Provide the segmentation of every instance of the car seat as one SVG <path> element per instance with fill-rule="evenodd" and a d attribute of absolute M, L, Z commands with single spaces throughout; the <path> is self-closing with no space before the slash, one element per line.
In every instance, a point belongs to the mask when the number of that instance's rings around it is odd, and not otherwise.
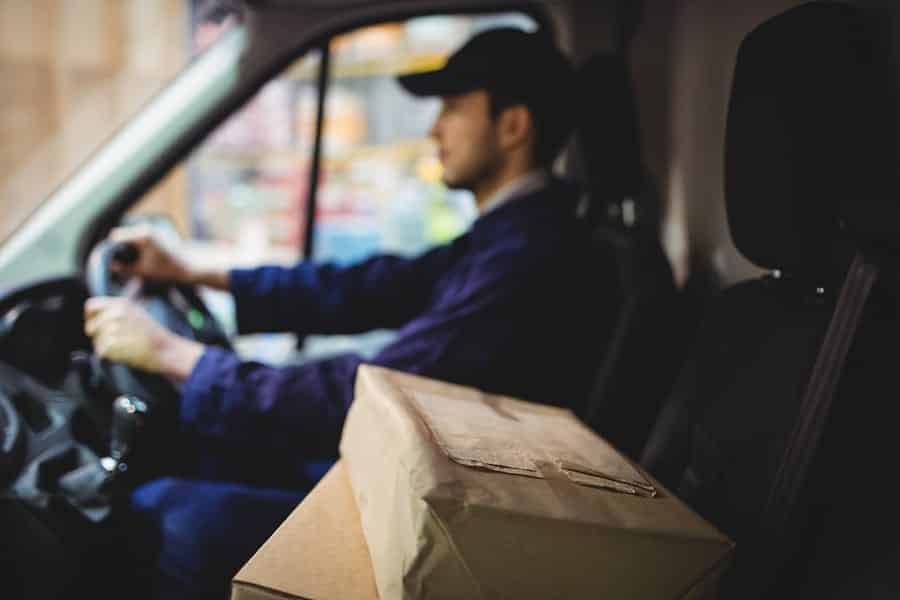
<path fill-rule="evenodd" d="M 893 498 L 883 490 L 895 466 L 889 442 L 895 438 L 898 390 L 896 346 L 900 331 L 896 261 L 900 247 L 900 214 L 896 182 L 896 115 L 886 58 L 871 14 L 840 3 L 812 2 L 782 13 L 750 32 L 739 47 L 726 128 L 726 202 L 730 229 L 738 251 L 771 274 L 732 286 L 719 297 L 705 316 L 693 354 L 682 371 L 643 454 L 642 463 L 660 480 L 737 542 L 735 561 L 723 583 L 722 598 L 898 598 L 900 574 L 890 566 L 900 554 L 900 518 Z M 855 255 L 881 267 L 881 274 L 866 303 L 834 390 L 833 401 L 812 461 L 801 479 L 796 505 L 778 532 L 766 527 L 766 507 L 800 410 L 801 402 L 835 308 L 837 294 Z"/>
<path fill-rule="evenodd" d="M 586 191 L 582 216 L 590 225 L 598 267 L 596 276 L 606 279 L 606 294 L 618 296 L 618 312 L 610 317 L 614 323 L 610 339 L 604 343 L 591 391 L 581 418 L 624 453 L 637 458 L 681 364 L 681 358 L 693 328 L 682 297 L 676 287 L 671 266 L 660 242 L 659 200 L 652 180 L 641 160 L 636 108 L 624 54 L 595 54 L 579 67 L 580 116 L 575 135 L 579 150 L 581 178 Z"/>

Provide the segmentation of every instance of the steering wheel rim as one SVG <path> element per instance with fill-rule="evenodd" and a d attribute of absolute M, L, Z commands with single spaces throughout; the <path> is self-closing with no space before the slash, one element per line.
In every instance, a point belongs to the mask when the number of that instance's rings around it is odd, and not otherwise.
<path fill-rule="evenodd" d="M 11 400 L 0 390 L 0 486 L 5 486 L 20 472 L 24 459 L 24 438 L 20 418 Z"/>

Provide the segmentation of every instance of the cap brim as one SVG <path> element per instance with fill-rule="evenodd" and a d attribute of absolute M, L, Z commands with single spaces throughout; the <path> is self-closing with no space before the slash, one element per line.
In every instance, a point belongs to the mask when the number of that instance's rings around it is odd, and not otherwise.
<path fill-rule="evenodd" d="M 478 88 L 479 84 L 451 72 L 445 68 L 432 71 L 398 76 L 397 80 L 404 89 L 415 96 L 445 96 L 465 93 Z"/>

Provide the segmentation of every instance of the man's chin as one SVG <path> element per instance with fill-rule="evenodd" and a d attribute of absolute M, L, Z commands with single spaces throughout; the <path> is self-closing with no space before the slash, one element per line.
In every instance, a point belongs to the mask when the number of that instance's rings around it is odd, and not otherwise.
<path fill-rule="evenodd" d="M 448 189 L 455 190 L 462 190 L 471 191 L 472 187 L 471 182 L 463 181 L 458 179 L 450 178 L 445 176 L 441 178 L 443 183 Z"/>

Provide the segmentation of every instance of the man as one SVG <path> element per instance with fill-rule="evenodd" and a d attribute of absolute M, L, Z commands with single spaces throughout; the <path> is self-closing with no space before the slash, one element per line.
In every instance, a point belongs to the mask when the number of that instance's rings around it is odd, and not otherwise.
<path fill-rule="evenodd" d="M 572 66 L 546 36 L 502 27 L 475 36 L 436 71 L 399 77 L 400 83 L 414 95 L 442 97 L 443 107 L 430 132 L 437 144 L 447 186 L 472 190 L 481 214 L 470 231 L 450 243 L 412 259 L 381 255 L 350 267 L 304 263 L 292 268 L 264 267 L 248 270 L 206 271 L 165 251 L 148 235 L 120 230 L 112 237 L 131 240 L 140 249 L 138 262 L 119 270 L 146 278 L 208 285 L 234 293 L 239 330 L 246 332 L 285 330 L 303 333 L 352 333 L 378 328 L 397 329 L 396 339 L 370 361 L 375 364 L 541 402 L 577 407 L 583 402 L 604 336 L 596 318 L 606 312 L 595 286 L 587 232 L 575 217 L 576 189 L 550 175 L 551 165 L 569 135 L 574 76 Z M 162 540 L 160 596 L 193 598 L 223 596 L 233 573 L 268 536 L 313 483 L 303 476 L 304 459 L 334 457 L 343 420 L 353 395 L 354 374 L 362 358 L 351 353 L 300 366 L 278 368 L 242 361 L 233 353 L 180 338 L 156 324 L 139 306 L 123 298 L 92 298 L 86 305 L 86 330 L 100 356 L 183 381 L 180 417 L 185 430 L 208 444 L 200 450 L 209 464 L 193 478 L 168 478 L 147 483 L 134 493 L 133 508 L 151 520 Z M 275 480 L 231 472 L 228 453 L 258 458 L 257 465 L 278 464 Z"/>

